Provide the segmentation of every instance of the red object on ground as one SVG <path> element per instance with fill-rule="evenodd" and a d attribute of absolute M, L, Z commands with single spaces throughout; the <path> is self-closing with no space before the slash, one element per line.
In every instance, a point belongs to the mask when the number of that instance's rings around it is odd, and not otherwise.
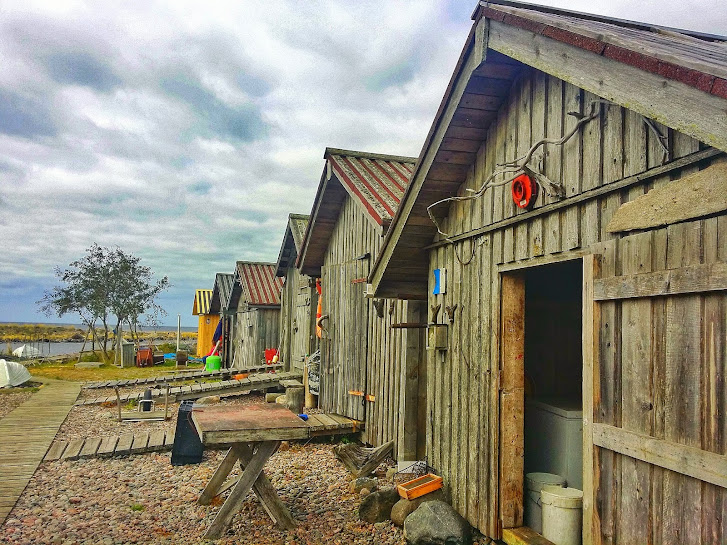
<path fill-rule="evenodd" d="M 142 347 L 137 350 L 136 357 L 136 363 L 137 367 L 149 367 L 153 365 L 153 352 L 151 348 L 146 347 Z"/>
<path fill-rule="evenodd" d="M 512 181 L 512 197 L 517 207 L 530 210 L 534 205 L 538 192 L 538 185 L 526 174 L 521 174 Z"/>
<path fill-rule="evenodd" d="M 278 355 L 278 350 L 273 348 L 274 349 L 266 349 L 264 353 L 266 362 L 268 365 L 272 364 L 274 356 Z"/>

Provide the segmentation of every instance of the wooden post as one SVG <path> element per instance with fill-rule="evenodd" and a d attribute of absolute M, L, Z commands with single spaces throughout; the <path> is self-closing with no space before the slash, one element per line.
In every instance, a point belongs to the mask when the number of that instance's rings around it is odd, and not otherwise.
<path fill-rule="evenodd" d="M 296 414 L 302 413 L 304 401 L 304 387 L 291 387 L 286 389 L 285 398 L 286 396 L 287 404 L 288 408 Z"/>
<path fill-rule="evenodd" d="M 121 407 L 120 396 L 118 386 L 115 386 L 114 388 L 117 400 L 118 419 L 118 423 L 122 421 L 121 411 Z"/>
<path fill-rule="evenodd" d="M 303 373 L 304 393 L 304 397 L 305 401 L 304 405 L 306 409 L 316 408 L 317 404 L 315 395 L 311 394 L 309 387 L 308 370 L 308 357 L 306 356 L 305 360 Z"/>
<path fill-rule="evenodd" d="M 164 420 L 166 421 L 168 418 L 168 403 L 170 388 L 170 384 L 168 383 L 166 384 L 165 397 L 165 413 Z"/>

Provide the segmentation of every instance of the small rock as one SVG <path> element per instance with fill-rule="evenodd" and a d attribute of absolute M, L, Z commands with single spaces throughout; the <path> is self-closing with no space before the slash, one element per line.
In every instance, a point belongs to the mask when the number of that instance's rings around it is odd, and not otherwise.
<path fill-rule="evenodd" d="M 376 478 L 364 477 L 359 477 L 351 482 L 350 488 L 351 492 L 358 493 L 364 488 L 370 489 L 368 491 L 375 491 L 378 487 L 378 482 Z"/>
<path fill-rule="evenodd" d="M 408 500 L 403 498 L 398 501 L 393 507 L 391 513 L 391 519 L 394 524 L 401 527 L 408 515 L 414 512 L 421 504 L 429 501 L 442 500 L 444 499 L 444 494 L 442 488 L 419 497 L 412 500 Z"/>
<path fill-rule="evenodd" d="M 68 500 L 69 502 L 70 503 L 76 505 L 81 503 L 82 502 L 81 498 L 77 497 L 72 497 Z"/>
<path fill-rule="evenodd" d="M 359 507 L 359 518 L 364 521 L 372 523 L 382 522 L 390 518 L 391 509 L 398 500 L 399 496 L 395 488 L 387 488 L 372 493 L 364 497 Z"/>
<path fill-rule="evenodd" d="M 397 468 L 395 467 L 390 467 L 392 468 L 388 468 L 386 472 L 386 478 L 388 479 L 392 479 L 397 472 Z"/>
<path fill-rule="evenodd" d="M 196 401 L 195 400 L 195 404 L 204 405 L 211 405 L 220 403 L 221 400 L 220 396 L 214 395 L 216 396 L 207 396 L 200 398 Z"/>
<path fill-rule="evenodd" d="M 286 451 L 290 449 L 290 445 L 289 441 L 281 441 L 278 451 L 282 452 Z"/>
<path fill-rule="evenodd" d="M 371 494 L 371 490 L 367 488 L 362 488 L 359 493 L 361 497 L 364 497 L 370 494 Z"/>
<path fill-rule="evenodd" d="M 404 535 L 409 545 L 472 545 L 472 533 L 470 525 L 449 505 L 442 501 L 436 500 L 423 503 L 404 520 Z"/>

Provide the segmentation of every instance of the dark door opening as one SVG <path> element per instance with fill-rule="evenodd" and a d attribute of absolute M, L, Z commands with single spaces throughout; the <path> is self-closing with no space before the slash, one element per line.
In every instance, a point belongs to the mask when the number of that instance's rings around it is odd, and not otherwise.
<path fill-rule="evenodd" d="M 582 489 L 582 308 L 582 260 L 574 260 L 525 270 L 524 364 L 525 378 L 524 473 L 549 473 L 563 477 L 569 487 Z M 528 496 L 530 491 L 524 489 L 527 522 Z M 529 482 L 525 479 L 526 489 Z"/>

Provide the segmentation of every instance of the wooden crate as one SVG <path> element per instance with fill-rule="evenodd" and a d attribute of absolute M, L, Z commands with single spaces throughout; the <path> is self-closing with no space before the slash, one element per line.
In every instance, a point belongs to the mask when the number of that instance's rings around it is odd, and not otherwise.
<path fill-rule="evenodd" d="M 443 480 L 442 477 L 430 473 L 423 476 L 396 486 L 400 496 L 405 499 L 411 500 L 424 495 L 428 493 L 442 488 L 443 484 Z"/>

